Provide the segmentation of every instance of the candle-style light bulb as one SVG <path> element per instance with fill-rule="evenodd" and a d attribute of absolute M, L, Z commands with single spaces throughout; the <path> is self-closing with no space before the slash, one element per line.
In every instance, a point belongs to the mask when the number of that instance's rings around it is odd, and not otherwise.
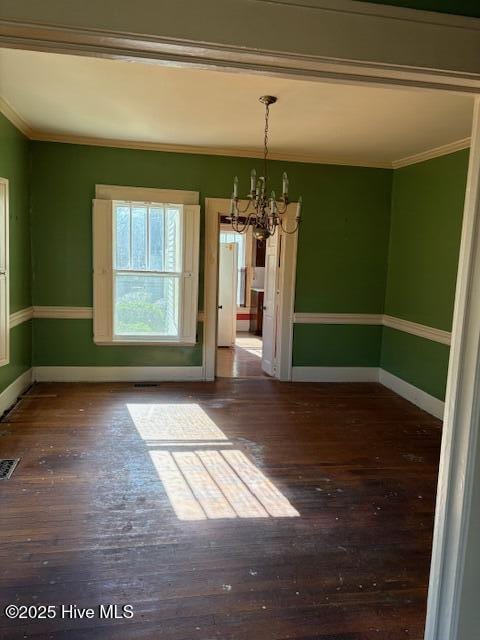
<path fill-rule="evenodd" d="M 261 195 L 264 196 L 265 192 L 265 178 L 263 177 L 260 178 L 261 182 Z"/>
<path fill-rule="evenodd" d="M 251 184 L 250 191 L 252 195 L 255 193 L 256 183 L 256 170 L 254 169 L 252 169 L 251 174 Z"/>
<path fill-rule="evenodd" d="M 270 205 L 271 211 L 272 213 L 276 213 L 276 198 L 275 191 L 272 190 L 270 200 Z"/>
<path fill-rule="evenodd" d="M 303 202 L 302 196 L 300 196 L 298 200 L 298 204 L 296 216 L 297 221 L 300 220 L 301 215 L 301 211 Z"/>
<path fill-rule="evenodd" d="M 235 176 L 234 180 L 234 184 L 233 197 L 236 198 L 238 197 L 238 182 L 239 184 L 238 176 Z"/>
<path fill-rule="evenodd" d="M 284 197 L 288 196 L 289 182 L 288 177 L 286 172 L 283 173 L 282 188 L 282 192 Z"/>

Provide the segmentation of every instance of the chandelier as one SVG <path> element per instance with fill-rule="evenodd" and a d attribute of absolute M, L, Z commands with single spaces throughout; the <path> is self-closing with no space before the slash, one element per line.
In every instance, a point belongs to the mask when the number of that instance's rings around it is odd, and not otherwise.
<path fill-rule="evenodd" d="M 265 105 L 264 151 L 263 156 L 264 165 L 263 176 L 257 177 L 255 169 L 251 170 L 250 191 L 246 197 L 247 203 L 241 208 L 238 192 L 239 182 L 237 175 L 234 179 L 230 210 L 230 218 L 233 230 L 238 233 L 244 233 L 253 225 L 253 235 L 260 240 L 265 240 L 276 233 L 277 226 L 281 228 L 284 233 L 293 234 L 297 232 L 300 222 L 302 198 L 299 198 L 294 228 L 286 229 L 286 221 L 284 217 L 290 203 L 288 195 L 289 183 L 287 174 L 283 172 L 282 189 L 282 195 L 277 199 L 275 191 L 269 193 L 268 166 L 268 148 L 269 114 L 270 105 L 274 104 L 278 99 L 274 96 L 265 95 L 258 99 Z"/>

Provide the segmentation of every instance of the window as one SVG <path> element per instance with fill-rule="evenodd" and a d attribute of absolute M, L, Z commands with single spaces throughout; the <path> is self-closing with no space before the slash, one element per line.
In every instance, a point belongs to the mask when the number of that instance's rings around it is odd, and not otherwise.
<path fill-rule="evenodd" d="M 196 342 L 198 271 L 199 205 L 121 200 L 94 200 L 94 333 L 96 343 L 135 343 L 139 342 L 192 344 Z"/>
<path fill-rule="evenodd" d="M 8 265 L 9 242 L 8 223 L 8 180 L 0 178 L 0 366 L 9 363 L 9 288 Z"/>
<path fill-rule="evenodd" d="M 246 255 L 246 235 L 238 233 L 232 230 L 228 231 L 220 229 L 220 243 L 238 243 L 238 267 L 237 290 L 237 307 L 246 306 L 246 278 L 247 274 Z"/>

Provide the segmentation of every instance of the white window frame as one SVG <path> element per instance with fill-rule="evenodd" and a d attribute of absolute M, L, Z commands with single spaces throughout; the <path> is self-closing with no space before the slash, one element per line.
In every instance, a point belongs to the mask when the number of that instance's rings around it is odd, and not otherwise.
<path fill-rule="evenodd" d="M 96 185 L 96 197 L 93 201 L 93 321 L 94 343 L 101 345 L 161 345 L 178 346 L 193 345 L 197 343 L 199 235 L 200 217 L 199 196 L 198 192 L 155 189 L 151 188 Z M 182 265 L 179 295 L 180 299 L 179 330 L 178 336 L 142 336 L 114 335 L 114 249 L 115 245 L 114 208 L 120 202 L 126 202 L 163 205 L 174 205 L 181 209 L 182 245 Z"/>
<path fill-rule="evenodd" d="M 9 363 L 10 349 L 9 320 L 10 309 L 9 304 L 9 219 L 9 183 L 8 179 L 0 178 L 0 367 Z"/>

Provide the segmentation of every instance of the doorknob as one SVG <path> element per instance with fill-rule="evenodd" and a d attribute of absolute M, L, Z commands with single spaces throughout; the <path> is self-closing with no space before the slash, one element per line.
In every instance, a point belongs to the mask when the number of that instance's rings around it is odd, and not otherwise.
<path fill-rule="evenodd" d="M 218 309 L 223 309 L 223 305 L 218 305 Z"/>

